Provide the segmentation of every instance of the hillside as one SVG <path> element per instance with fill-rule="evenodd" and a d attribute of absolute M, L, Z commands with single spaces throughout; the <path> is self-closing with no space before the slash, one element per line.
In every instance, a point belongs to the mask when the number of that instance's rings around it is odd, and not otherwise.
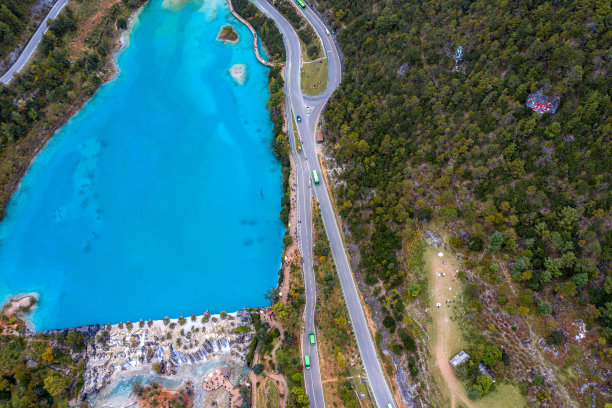
<path fill-rule="evenodd" d="M 610 92 L 610 7 L 604 1 L 520 1 L 516 2 L 454 1 L 421 2 L 322 0 L 315 4 L 338 31 L 338 39 L 345 58 L 345 77 L 325 112 L 326 150 L 338 170 L 337 202 L 342 216 L 347 222 L 350 237 L 360 248 L 359 274 L 365 284 L 366 297 L 380 298 L 374 309 L 384 320 L 385 347 L 402 344 L 395 327 L 404 327 L 413 301 L 428 301 L 419 291 L 428 284 L 420 262 L 409 263 L 417 233 L 432 231 L 441 236 L 452 251 L 464 257 L 462 312 L 476 336 L 472 342 L 504 347 L 503 338 L 490 329 L 492 318 L 518 338 L 516 322 L 525 324 L 534 341 L 549 336 L 558 329 L 569 330 L 565 321 L 586 325 L 591 342 L 563 343 L 567 355 L 584 352 L 598 364 L 609 364 L 612 339 L 612 279 L 609 266 L 612 244 L 610 209 L 611 145 Z M 545 389 L 538 379 L 532 387 L 534 375 L 518 374 L 511 355 L 506 370 L 501 365 L 495 374 L 515 384 L 523 384 L 530 400 L 562 404 L 555 396 L 538 394 Z M 540 113 L 526 106 L 529 95 L 537 91 L 560 104 L 555 113 Z M 557 362 L 570 375 L 559 379 L 568 390 L 580 387 L 576 360 Z M 464 51 L 456 67 L 453 56 L 460 45 Z M 538 369 L 536 359 L 525 367 Z M 590 396 L 574 395 L 579 401 Z"/>

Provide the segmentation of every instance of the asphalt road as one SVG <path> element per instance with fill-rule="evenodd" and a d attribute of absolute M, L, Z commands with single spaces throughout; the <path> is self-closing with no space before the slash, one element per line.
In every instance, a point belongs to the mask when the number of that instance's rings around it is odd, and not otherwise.
<path fill-rule="evenodd" d="M 55 19 L 59 13 L 64 7 L 68 0 L 58 0 L 51 9 L 28 42 L 26 46 L 21 53 L 18 58 L 5 74 L 0 77 L 0 82 L 7 84 L 12 78 L 14 74 L 19 72 L 25 65 L 34 52 L 44 33 L 47 31 L 48 27 L 47 23 L 49 19 Z"/>
<path fill-rule="evenodd" d="M 367 323 L 360 298 L 343 244 L 336 218 L 323 177 L 320 177 L 320 185 L 316 186 L 311 182 L 311 171 L 315 169 L 322 174 L 316 153 L 315 134 L 320 115 L 329 98 L 341 82 L 341 66 L 339 53 L 332 38 L 326 34 L 325 26 L 314 11 L 307 7 L 303 12 L 320 34 L 328 56 L 329 75 L 327 89 L 318 96 L 309 96 L 302 93 L 300 83 L 300 67 L 301 63 L 300 46 L 297 35 L 289 22 L 265 0 L 253 0 L 254 4 L 267 15 L 274 20 L 284 38 L 287 54 L 285 85 L 288 130 L 292 153 L 296 163 L 298 186 L 298 229 L 301 253 L 304 260 L 303 266 L 306 296 L 305 315 L 305 330 L 302 342 L 304 352 L 311 356 L 311 370 L 306 370 L 305 381 L 311 407 L 320 408 L 325 406 L 322 388 L 317 348 L 309 343 L 309 333 L 314 332 L 314 312 L 316 297 L 313 264 L 311 192 L 314 192 L 319 204 L 323 221 L 328 237 L 358 345 L 375 404 L 380 408 L 386 408 L 389 403 L 395 407 L 392 395 L 386 382 Z M 303 121 L 297 125 L 303 148 L 302 152 L 297 152 L 294 141 L 291 111 Z M 311 115 L 306 114 L 306 105 L 311 109 Z"/>

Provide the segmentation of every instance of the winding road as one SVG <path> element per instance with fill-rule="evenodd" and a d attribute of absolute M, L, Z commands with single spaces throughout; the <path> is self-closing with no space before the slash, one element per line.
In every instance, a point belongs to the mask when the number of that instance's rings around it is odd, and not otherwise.
<path fill-rule="evenodd" d="M 48 28 L 48 19 L 55 19 L 66 4 L 68 0 L 58 0 L 53 6 L 26 45 L 26 46 L 22 51 L 18 58 L 8 70 L 5 74 L 0 77 L 0 83 L 7 84 L 13 78 L 14 74 L 19 72 L 26 64 L 34 52 L 42 37 Z"/>
<path fill-rule="evenodd" d="M 287 57 L 285 75 L 286 108 L 289 139 L 297 170 L 298 211 L 298 240 L 302 255 L 306 297 L 306 303 L 304 315 L 305 327 L 302 343 L 304 352 L 310 355 L 311 369 L 306 371 L 305 384 L 311 407 L 323 408 L 325 404 L 322 387 L 317 346 L 309 343 L 309 333 L 315 333 L 314 316 L 316 300 L 315 276 L 313 268 L 312 221 L 311 194 L 314 193 L 318 201 L 352 324 L 375 404 L 380 408 L 395 407 L 392 394 L 386 381 L 366 319 L 363 308 L 346 253 L 324 178 L 320 176 L 320 185 L 312 185 L 310 176 L 312 169 L 322 174 L 316 151 L 315 133 L 321 112 L 332 94 L 340 84 L 342 72 L 339 52 L 333 39 L 326 34 L 326 27 L 315 12 L 307 6 L 302 12 L 318 32 L 323 42 L 328 58 L 328 82 L 326 90 L 317 96 L 303 95 L 301 88 L 301 49 L 297 35 L 290 23 L 272 6 L 265 0 L 253 0 L 253 4 L 275 22 L 284 39 Z M 292 112 L 303 119 L 297 126 L 303 149 L 299 153 L 295 145 L 292 122 Z M 311 111 L 310 116 L 306 112 L 307 105 Z"/>

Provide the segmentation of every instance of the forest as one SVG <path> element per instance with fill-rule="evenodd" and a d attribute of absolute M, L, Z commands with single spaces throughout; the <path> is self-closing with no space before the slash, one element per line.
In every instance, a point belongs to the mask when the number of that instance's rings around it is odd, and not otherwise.
<path fill-rule="evenodd" d="M 251 3 L 247 0 L 233 0 L 233 5 L 237 13 L 248 21 L 253 27 L 261 38 L 261 40 L 266 49 L 266 53 L 270 60 L 276 62 L 281 62 L 285 61 L 285 49 L 283 40 L 281 35 L 273 21 L 262 13 Z"/>
<path fill-rule="evenodd" d="M 39 333 L 34 337 L 26 335 L 0 335 L 0 405 L 4 407 L 62 407 L 67 406 L 69 400 L 76 397 L 83 384 L 82 376 L 86 362 L 84 352 L 86 344 L 82 334 L 75 331 L 65 331 L 49 337 Z M 20 320 L 0 314 L 0 332 L 5 329 L 16 330 L 23 334 L 25 330 L 25 324 Z"/>
<path fill-rule="evenodd" d="M 612 341 L 612 277 L 610 270 L 612 235 L 610 227 L 612 126 L 610 92 L 610 54 L 612 13 L 608 2 L 597 0 L 488 2 L 480 0 L 416 2 L 410 1 L 320 0 L 313 3 L 338 32 L 338 39 L 344 58 L 344 79 L 325 110 L 326 150 L 339 170 L 336 192 L 340 212 L 361 252 L 358 274 L 366 284 L 402 294 L 385 313 L 385 329 L 395 328 L 403 319 L 413 272 L 405 268 L 405 236 L 414 230 L 443 230 L 452 249 L 466 256 L 470 280 L 496 288 L 505 313 L 518 317 L 554 315 L 567 303 L 600 339 L 596 351 L 609 360 Z M 529 95 L 539 90 L 548 97 L 561 99 L 556 113 L 539 113 L 525 105 Z M 506 278 L 522 292 L 519 300 L 507 301 Z M 472 313 L 482 311 L 484 290 L 473 301 Z M 464 52 L 456 65 L 453 56 L 460 45 Z"/>
<path fill-rule="evenodd" d="M 466 251 L 501 253 L 512 271 L 512 280 L 538 293 L 559 293 L 596 305 L 605 337 L 612 342 L 612 279 L 609 268 L 612 244 L 610 225 L 611 131 L 610 107 L 610 9 L 605 1 L 521 1 L 517 2 L 453 1 L 423 2 L 322 0 L 320 4 L 340 30 L 339 39 L 345 58 L 345 77 L 324 115 L 333 157 L 342 168 L 339 196 L 342 215 L 348 220 L 353 237 L 361 244 L 362 266 L 369 284 L 382 281 L 391 288 L 398 286 L 405 276 L 396 255 L 401 248 L 401 231 L 408 225 L 432 222 L 445 223 L 454 234 L 450 244 Z M 561 97 L 560 109 L 553 115 L 537 113 L 523 105 L 529 93 L 543 88 L 547 94 Z M 463 59 L 455 70 L 452 55 L 459 44 L 464 48 Z M 488 263 L 475 268 L 491 269 Z M 397 73 L 404 63 L 408 69 Z"/>
<path fill-rule="evenodd" d="M 0 0 L 0 59 L 5 57 L 9 52 L 13 50 L 27 26 L 28 21 L 30 17 L 30 8 L 36 0 Z"/>

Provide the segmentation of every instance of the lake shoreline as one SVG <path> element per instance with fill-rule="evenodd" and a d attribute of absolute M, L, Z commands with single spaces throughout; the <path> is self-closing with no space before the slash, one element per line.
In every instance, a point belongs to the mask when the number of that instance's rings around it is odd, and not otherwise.
<path fill-rule="evenodd" d="M 4 220 L 8 206 L 17 190 L 19 189 L 23 178 L 40 152 L 44 149 L 51 138 L 79 112 L 83 107 L 96 93 L 101 86 L 115 78 L 117 73 L 117 68 L 115 62 L 115 58 L 123 51 L 122 44 L 122 38 L 128 31 L 131 35 L 131 27 L 123 31 L 117 32 L 114 38 L 113 52 L 108 54 L 104 61 L 103 76 L 100 83 L 96 87 L 90 94 L 84 94 L 77 95 L 77 99 L 71 103 L 60 117 L 45 126 L 39 123 L 37 127 L 32 128 L 29 133 L 33 135 L 31 139 L 26 142 L 22 140 L 20 142 L 28 145 L 18 147 L 24 152 L 23 157 L 19 159 L 24 161 L 10 177 L 5 184 L 0 186 L 0 223 Z M 130 18 L 131 22 L 151 0 L 145 0 L 144 4 L 132 12 Z M 32 149 L 29 153 L 27 149 Z M 5 159 L 0 156 L 0 160 Z"/>
<path fill-rule="evenodd" d="M 71 266 L 88 258 L 88 264 L 99 257 L 100 250 L 105 250 L 111 235 L 117 229 L 105 230 L 107 226 L 116 225 L 117 216 L 121 217 L 125 210 L 114 211 L 115 206 L 106 199 L 108 174 L 114 174 L 102 170 L 100 174 L 97 169 L 106 168 L 115 155 L 115 150 L 109 151 L 106 145 L 116 146 L 114 138 L 94 136 L 83 138 L 79 136 L 67 136 L 82 133 L 83 124 L 89 128 L 94 125 L 98 129 L 107 129 L 106 124 L 101 127 L 97 125 L 98 118 L 104 117 L 104 123 L 125 123 L 125 119 L 121 120 L 123 110 L 101 108 L 109 96 L 113 98 L 123 93 L 121 85 L 115 80 L 108 87 L 97 94 L 96 102 L 87 104 L 83 108 L 85 113 L 78 116 L 60 133 L 48 147 L 48 153 L 41 155 L 32 167 L 31 176 L 26 177 L 22 187 L 24 192 L 15 198 L 9 213 L 9 217 L 1 235 L 5 238 L 3 248 L 17 255 L 9 258 L 19 261 L 15 262 L 5 258 L 5 263 L 13 272 L 7 270 L 6 280 L 7 286 L 2 292 L 3 297 L 18 292 L 29 290 L 41 292 L 42 298 L 41 306 L 32 318 L 36 329 L 43 330 L 76 326 L 96 322 L 116 321 L 122 319 L 134 318 L 134 313 L 130 314 L 130 310 L 140 316 L 158 318 L 166 313 L 190 313 L 195 303 L 192 287 L 175 280 L 173 286 L 173 293 L 178 293 L 178 286 L 189 288 L 184 297 L 185 301 L 169 304 L 170 308 L 166 309 L 163 303 L 156 308 L 150 308 L 133 297 L 123 302 L 128 308 L 123 307 L 125 315 L 120 312 L 118 306 L 108 310 L 100 305 L 93 307 L 94 313 L 88 313 L 87 308 L 77 313 L 52 313 L 48 311 L 59 309 L 66 310 L 79 310 L 75 307 L 75 300 L 86 291 L 81 280 L 70 279 L 66 281 L 73 295 L 61 299 L 57 296 L 59 283 L 41 287 L 44 281 L 35 274 L 29 274 L 30 278 L 18 279 L 14 272 L 26 266 L 22 261 L 29 251 L 19 243 L 24 239 L 29 229 L 24 229 L 21 225 L 28 226 L 19 219 L 32 219 L 33 210 L 46 214 L 44 218 L 38 225 L 48 225 L 50 235 L 55 236 L 58 229 L 64 230 L 79 214 L 86 215 L 88 224 L 83 232 L 82 221 L 74 232 L 66 235 L 73 238 L 55 240 L 61 247 L 56 250 L 56 245 L 46 245 L 44 236 L 37 234 L 40 238 L 35 241 L 49 252 L 44 261 L 37 261 L 36 264 L 58 270 L 57 266 L 66 265 L 70 267 L 71 275 L 74 268 Z M 285 231 L 278 218 L 282 203 L 281 186 L 282 180 L 278 171 L 278 161 L 274 159 L 268 143 L 274 140 L 278 134 L 271 129 L 270 113 L 266 107 L 267 94 L 258 91 L 264 91 L 269 83 L 268 69 L 258 64 L 253 56 L 253 52 L 248 42 L 242 40 L 238 47 L 216 44 L 214 49 L 220 49 L 224 60 L 212 64 L 215 74 L 229 63 L 248 62 L 250 79 L 247 87 L 236 87 L 223 81 L 223 88 L 229 85 L 235 95 L 232 104 L 237 100 L 250 101 L 238 104 L 244 106 L 257 106 L 256 110 L 248 108 L 249 115 L 245 115 L 239 124 L 227 127 L 231 140 L 226 140 L 226 136 L 216 139 L 210 150 L 206 145 L 204 151 L 215 151 L 220 142 L 224 147 L 227 141 L 233 144 L 240 143 L 242 150 L 236 151 L 242 164 L 239 168 L 239 173 L 222 173 L 245 180 L 246 186 L 238 190 L 235 197 L 241 197 L 234 202 L 242 202 L 246 199 L 255 201 L 248 211 L 231 211 L 228 215 L 232 225 L 239 225 L 239 235 L 224 233 L 236 243 L 244 245 L 244 249 L 238 249 L 245 259 L 259 260 L 251 267 L 239 267 L 241 263 L 223 264 L 216 261 L 218 257 L 214 257 L 214 261 L 206 261 L 198 265 L 208 272 L 222 268 L 234 276 L 241 276 L 242 271 L 253 269 L 253 272 L 265 273 L 266 279 L 260 281 L 264 286 L 250 292 L 243 289 L 244 284 L 230 285 L 226 291 L 231 300 L 221 303 L 216 295 L 208 299 L 205 305 L 215 312 L 223 308 L 235 309 L 244 305 L 264 306 L 263 294 L 271 287 L 277 287 L 277 274 L 280 262 L 278 256 L 282 256 L 282 238 Z M 130 38 L 130 33 L 138 17 L 136 13 L 130 24 L 130 29 L 123 33 L 121 44 L 117 43 L 113 60 L 115 64 L 120 58 L 121 68 L 126 71 L 119 75 L 118 70 L 108 74 L 109 78 L 123 78 L 129 83 L 131 77 L 138 74 L 139 70 L 131 70 L 134 55 L 139 55 L 139 51 L 135 50 L 129 54 L 120 54 L 127 47 L 129 38 L 135 44 L 150 44 L 147 40 L 157 30 L 156 26 L 149 30 L 142 26 L 143 31 L 138 27 Z M 125 247 L 109 264 L 116 265 L 110 269 L 119 270 L 125 265 L 133 272 L 139 271 L 145 264 L 141 263 L 131 264 L 125 255 L 133 254 L 140 259 L 152 259 L 157 257 L 143 257 L 144 253 L 139 248 L 145 248 L 141 245 L 132 252 L 130 247 Z M 218 6 L 221 19 L 209 26 L 200 16 L 194 20 L 193 27 L 206 27 L 206 39 L 215 40 L 220 24 L 224 24 L 228 15 L 231 22 L 234 21 L 227 11 L 227 6 L 223 3 L 215 3 L 214 7 Z M 165 251 L 157 251 L 156 254 L 163 254 L 159 258 L 164 260 L 163 269 L 173 267 L 164 261 L 173 256 L 176 245 L 172 245 Z M 64 196 L 67 187 L 75 192 L 69 197 L 82 197 L 73 202 L 64 202 L 60 196 Z M 223 276 L 215 273 L 215 278 L 206 283 L 210 285 L 226 285 L 227 281 L 223 282 Z M 69 167 L 64 167 L 67 163 L 64 156 L 68 151 L 79 165 L 76 169 L 72 163 Z M 140 191 L 156 191 L 150 188 L 140 189 L 137 185 L 125 190 L 131 197 L 135 190 L 141 197 Z M 68 176 L 52 177 L 56 169 L 70 168 Z M 245 168 L 255 167 L 254 171 L 248 171 L 244 174 L 260 174 L 257 179 L 241 177 Z M 189 258 L 183 267 L 191 274 L 196 264 L 190 261 L 197 258 Z M 251 164 L 268 162 L 272 162 L 271 173 L 266 172 L 268 168 L 260 168 Z M 151 15 L 157 15 L 157 7 L 145 8 L 148 22 Z M 181 39 L 175 39 L 174 42 L 190 49 L 198 50 Z M 111 216 L 102 215 L 102 224 L 95 220 L 98 209 L 104 214 L 112 212 Z M 202 112 L 215 108 L 215 104 L 204 104 L 198 110 Z M 189 240 L 197 246 L 206 245 L 207 240 L 198 239 Z M 195 203 L 204 202 L 199 192 L 191 201 Z M 217 90 L 218 86 L 205 85 L 209 80 L 202 81 L 206 89 Z M 248 35 L 244 27 L 238 26 L 241 37 Z M 190 17 L 195 9 L 189 7 L 183 11 Z M 156 71 L 150 71 L 150 77 L 155 78 L 160 77 Z M 184 192 L 192 191 L 191 185 L 180 189 Z M 231 248 L 224 242 L 216 241 L 224 248 Z M 156 66 L 165 67 L 167 62 L 161 61 Z M 89 254 L 91 244 L 95 250 L 94 255 Z M 54 190 L 43 194 L 42 188 Z M 224 102 L 219 101 L 219 108 L 226 106 Z M 214 229 L 218 223 L 214 222 L 209 226 Z M 145 242 L 138 239 L 131 239 L 131 242 Z M 253 153 L 260 155 L 264 160 L 259 160 Z M 65 145 L 74 146 L 67 150 L 63 149 Z M 191 157 L 189 153 L 176 157 Z M 87 199 L 92 205 L 83 206 Z M 178 75 L 174 80 L 180 83 L 181 79 Z M 177 198 L 184 193 L 178 191 L 179 195 L 171 195 Z M 68 263 L 68 259 L 78 259 L 77 261 Z M 103 297 L 96 295 L 96 303 Z M 132 303 L 141 305 L 131 309 Z M 252 257 L 258 252 L 265 255 Z M 108 285 L 98 286 L 100 291 Z M 73 253 L 77 258 L 66 257 Z M 97 165 L 99 159 L 104 160 L 100 162 L 103 167 Z M 103 203 L 97 199 L 98 195 L 103 199 Z M 222 165 L 214 168 L 221 169 L 226 166 Z M 170 31 L 174 29 L 175 25 L 170 25 Z M 180 227 L 183 222 L 173 224 Z M 156 270 L 163 264 L 157 263 Z M 23 250 L 16 250 L 18 244 Z M 51 316 L 65 316 L 59 319 Z M 126 134 L 134 134 L 130 129 Z M 251 156 L 251 160 L 241 159 Z M 265 217 L 265 225 L 263 220 L 257 217 Z M 190 99 L 191 90 L 186 96 Z M 116 278 L 108 277 L 109 282 Z M 219 188 L 210 188 L 219 192 Z M 184 199 L 176 202 L 185 203 Z M 183 275 L 185 280 L 190 275 Z M 209 12 L 216 13 L 215 8 Z M 192 62 L 188 68 L 195 66 Z M 269 260 L 274 259 L 273 266 Z M 69 137 L 71 142 L 64 141 Z M 168 67 L 173 65 L 172 59 Z M 170 132 L 162 132 L 167 136 Z M 92 190 L 87 186 L 95 186 Z M 117 131 L 110 134 L 118 135 Z M 265 138 L 263 144 L 261 135 Z M 58 182 L 62 179 L 68 182 Z M 169 93 L 176 93 L 170 89 Z M 83 265 L 76 269 L 83 269 Z M 251 272 L 250 276 L 257 276 Z M 129 137 L 121 140 L 130 140 Z M 246 99 L 242 98 L 247 93 Z M 126 57 L 118 57 L 119 54 Z M 125 186 L 133 184 L 129 182 Z M 269 277 L 271 282 L 267 283 Z M 78 282 L 73 284 L 67 282 Z M 137 296 L 141 295 L 139 290 Z"/>

